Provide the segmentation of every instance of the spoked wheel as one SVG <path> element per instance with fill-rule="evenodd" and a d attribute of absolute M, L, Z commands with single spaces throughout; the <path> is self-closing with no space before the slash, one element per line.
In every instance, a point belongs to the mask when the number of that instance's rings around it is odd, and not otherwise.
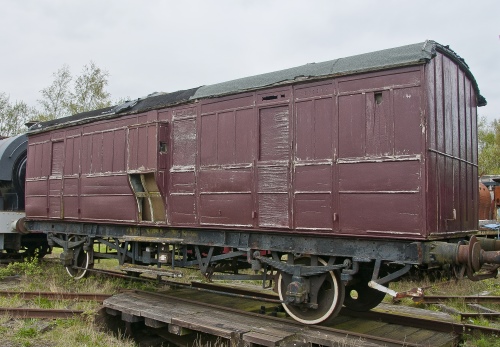
<path fill-rule="evenodd" d="M 76 279 L 80 279 L 84 277 L 87 273 L 88 269 L 93 267 L 93 264 L 90 264 L 90 251 L 85 251 L 82 246 L 81 246 L 74 249 L 74 262 L 72 266 L 66 266 L 66 270 L 70 276 Z M 71 236 L 68 241 L 73 242 L 78 240 L 76 236 Z"/>
<path fill-rule="evenodd" d="M 344 305 L 348 308 L 354 311 L 367 311 L 379 305 L 383 300 L 385 296 L 385 293 L 374 289 L 369 287 L 367 281 L 363 281 L 352 285 L 345 286 L 346 293 L 344 301 Z"/>
<path fill-rule="evenodd" d="M 345 291 L 344 286 L 340 279 L 339 271 L 329 271 L 325 277 L 319 288 L 317 302 L 318 306 L 317 310 L 303 305 L 282 304 L 284 308 L 291 317 L 300 322 L 306 324 L 316 324 L 327 321 L 334 318 L 341 309 L 344 299 Z M 291 275 L 284 274 L 280 273 L 278 280 L 278 291 L 280 300 L 284 301 L 286 298 L 286 293 L 288 285 L 291 281 Z M 311 261 L 309 257 L 295 259 L 295 264 L 299 264 L 310 265 Z M 322 265 L 328 264 L 323 260 L 318 258 L 318 263 Z"/>

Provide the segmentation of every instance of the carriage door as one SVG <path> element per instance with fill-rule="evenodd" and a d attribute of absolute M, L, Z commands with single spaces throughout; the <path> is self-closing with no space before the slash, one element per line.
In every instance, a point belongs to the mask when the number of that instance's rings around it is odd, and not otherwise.
<path fill-rule="evenodd" d="M 288 105 L 269 108 L 261 109 L 259 113 L 259 148 L 257 168 L 258 218 L 260 227 L 286 228 L 290 228 L 290 200 L 289 193 L 290 171 L 290 128 L 289 115 L 290 113 Z"/>
<path fill-rule="evenodd" d="M 168 148 L 167 147 L 167 128 L 166 124 L 156 123 L 149 123 L 147 124 L 136 125 L 128 128 L 128 150 L 127 169 L 130 185 L 134 193 L 137 205 L 137 220 L 140 222 L 166 222 L 166 217 L 165 204 L 163 198 L 165 195 L 165 173 L 167 164 L 166 160 Z"/>
<path fill-rule="evenodd" d="M 51 155 L 51 170 L 48 182 L 49 189 L 48 200 L 48 218 L 63 218 L 62 199 L 62 177 L 63 171 L 64 149 L 64 141 L 58 141 L 56 142 L 52 142 Z"/>
<path fill-rule="evenodd" d="M 334 230 L 337 224 L 333 198 L 333 184 L 335 180 L 333 174 L 333 140 L 334 136 L 333 121 L 333 98 L 324 96 L 330 91 L 331 85 L 315 86 L 314 93 L 305 89 L 296 91 L 295 124 L 295 140 L 293 192 L 294 200 L 294 225 L 296 229 L 321 231 L 328 232 Z M 316 90 L 321 90 L 323 98 L 309 97 L 317 94 Z"/>

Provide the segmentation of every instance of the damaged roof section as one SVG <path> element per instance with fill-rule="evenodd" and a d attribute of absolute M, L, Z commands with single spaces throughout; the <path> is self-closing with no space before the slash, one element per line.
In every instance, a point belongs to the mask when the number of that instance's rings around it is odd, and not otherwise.
<path fill-rule="evenodd" d="M 198 88 L 193 88 L 191 89 L 178 91 L 170 93 L 154 93 L 142 98 L 131 100 L 119 105 L 112 106 L 107 108 L 85 112 L 36 124 L 30 128 L 30 131 L 36 131 L 41 129 L 60 125 L 68 123 L 72 123 L 81 121 L 88 119 L 111 117 L 117 114 L 124 113 L 133 113 L 144 112 L 149 110 L 162 108 L 167 106 L 189 101 L 191 96 L 193 96 L 195 92 Z"/>

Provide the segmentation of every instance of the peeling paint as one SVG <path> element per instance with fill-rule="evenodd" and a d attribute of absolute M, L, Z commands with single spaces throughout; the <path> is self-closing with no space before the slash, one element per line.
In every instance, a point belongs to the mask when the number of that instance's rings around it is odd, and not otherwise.
<path fill-rule="evenodd" d="M 381 162 L 402 161 L 421 161 L 421 157 L 420 153 L 415 155 L 408 155 L 386 156 L 382 156 L 378 157 L 372 156 L 368 157 L 346 158 L 339 158 L 336 163 L 343 164 L 349 164 L 374 162 L 378 162 L 383 163 Z"/>
<path fill-rule="evenodd" d="M 177 172 L 191 172 L 195 171 L 195 166 L 189 166 L 191 165 L 186 166 L 176 165 L 177 166 L 172 166 L 172 169 L 171 167 L 170 172 L 174 173 Z"/>
<path fill-rule="evenodd" d="M 400 236 L 407 235 L 412 235 L 419 236 L 420 234 L 421 233 L 409 232 L 405 231 L 405 232 L 394 231 L 380 230 L 366 230 L 367 233 L 371 233 L 375 234 L 375 233 L 379 234 L 398 235 L 402 235 Z"/>
<path fill-rule="evenodd" d="M 379 190 L 361 191 L 353 191 L 341 190 L 343 191 L 339 191 L 339 193 L 344 194 L 415 194 L 420 192 L 420 190 L 412 190 L 394 191 L 390 190 L 384 191 Z"/>

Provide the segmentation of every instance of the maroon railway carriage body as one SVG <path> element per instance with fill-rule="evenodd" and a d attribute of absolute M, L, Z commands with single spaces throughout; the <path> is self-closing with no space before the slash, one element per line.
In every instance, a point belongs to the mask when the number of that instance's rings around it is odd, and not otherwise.
<path fill-rule="evenodd" d="M 465 62 L 445 46 L 431 41 L 277 72 L 169 94 L 157 94 L 115 107 L 44 123 L 30 132 L 26 186 L 26 212 L 30 228 L 49 232 L 49 240 L 64 247 L 63 261 L 68 268 L 78 263 L 78 253 L 99 257 L 87 245 L 101 240 L 114 247 L 123 262 L 161 265 L 160 244 L 167 243 L 171 265 L 197 265 L 206 273 L 210 266 L 244 254 L 250 263 L 280 270 L 280 294 L 294 317 L 306 323 L 316 323 L 337 312 L 339 304 L 335 303 L 319 316 L 301 313 L 316 310 L 322 299 L 310 287 L 315 274 L 297 274 L 296 269 L 325 267 L 330 287 L 341 288 L 333 294 L 343 302 L 343 284 L 369 296 L 378 291 L 368 287 L 368 279 L 387 284 L 388 264 L 397 264 L 394 278 L 409 270 L 409 266 L 438 263 L 471 263 L 457 258 L 461 245 L 434 241 L 456 241 L 475 232 L 478 224 L 477 119 L 476 107 L 485 103 Z M 446 259 L 434 253 L 437 244 L 451 254 Z M 87 244 L 86 253 L 78 248 L 77 242 Z M 288 261 L 280 263 L 281 255 L 288 254 Z"/>

